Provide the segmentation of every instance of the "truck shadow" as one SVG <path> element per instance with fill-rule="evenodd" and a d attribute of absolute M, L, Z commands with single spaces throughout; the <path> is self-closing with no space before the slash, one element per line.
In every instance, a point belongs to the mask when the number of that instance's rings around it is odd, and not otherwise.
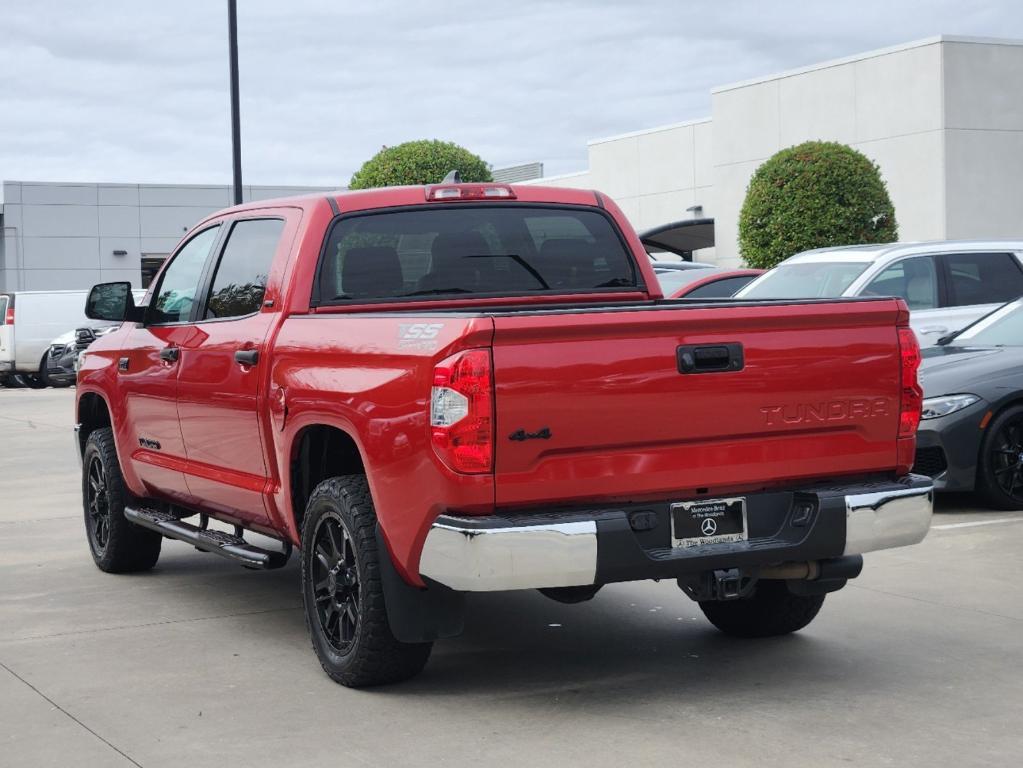
<path fill-rule="evenodd" d="M 476 692 L 515 703 L 569 697 L 595 707 L 631 708 L 630 700 L 674 700 L 679 695 L 719 699 L 723 693 L 744 696 L 791 691 L 794 696 L 845 686 L 854 675 L 857 686 L 886 690 L 895 661 L 876 657 L 876 649 L 862 638 L 846 641 L 834 628 L 847 612 L 841 594 L 830 597 L 816 623 L 802 633 L 784 637 L 750 641 L 729 638 L 713 628 L 695 605 L 672 582 L 608 585 L 591 602 L 575 605 L 558 604 L 533 591 L 473 594 L 468 599 L 465 630 L 461 636 L 436 642 L 430 663 L 419 677 L 399 685 L 370 689 L 360 694 L 429 698 Z M 283 570 L 261 574 L 234 570 L 229 563 L 196 560 L 196 553 L 160 562 L 164 579 L 180 583 L 169 590 L 188 588 L 190 600 L 208 602 L 211 612 L 234 613 L 228 605 L 243 602 L 264 609 L 252 611 L 264 638 L 286 653 L 307 658 L 310 674 L 321 674 L 309 644 L 299 593 L 299 572 L 294 561 Z M 162 590 L 154 572 L 150 588 Z M 338 695 L 352 695 L 338 686 Z M 325 686 L 335 685 L 323 677 Z"/>

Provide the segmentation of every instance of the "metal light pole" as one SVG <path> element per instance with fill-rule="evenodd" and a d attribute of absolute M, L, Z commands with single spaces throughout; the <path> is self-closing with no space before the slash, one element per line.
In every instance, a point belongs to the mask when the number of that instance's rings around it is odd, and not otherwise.
<path fill-rule="evenodd" d="M 233 201 L 236 205 L 242 203 L 242 185 L 239 101 L 238 53 L 237 36 L 237 5 L 236 0 L 228 0 L 229 46 L 230 71 L 231 109 L 232 153 L 233 171 Z"/>

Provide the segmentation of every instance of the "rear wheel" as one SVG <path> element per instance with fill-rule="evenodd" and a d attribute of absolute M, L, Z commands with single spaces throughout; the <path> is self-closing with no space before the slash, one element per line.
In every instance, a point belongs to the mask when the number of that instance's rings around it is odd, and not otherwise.
<path fill-rule="evenodd" d="M 379 560 L 390 555 L 377 549 L 375 513 L 366 477 L 358 475 L 331 478 L 319 484 L 309 498 L 303 523 L 302 540 L 302 585 L 306 619 L 314 649 L 324 670 L 335 681 L 352 688 L 398 682 L 414 676 L 422 670 L 430 655 L 432 643 L 402 643 L 395 639 L 388 623 Z"/>
<path fill-rule="evenodd" d="M 85 524 L 91 553 L 96 565 L 105 572 L 122 573 L 145 571 L 154 567 L 160 555 L 162 535 L 135 525 L 124 517 L 124 507 L 129 495 L 122 478 L 111 428 L 101 428 L 90 433 L 84 450 L 82 486 Z"/>
<path fill-rule="evenodd" d="M 760 580 L 750 596 L 736 600 L 699 602 L 700 608 L 713 625 L 724 633 L 738 637 L 757 638 L 788 634 L 806 627 L 817 615 L 824 601 L 824 595 L 812 595 L 806 596 L 791 594 L 783 580 Z"/>
<path fill-rule="evenodd" d="M 1001 412 L 990 424 L 982 444 L 978 473 L 978 486 L 986 502 L 993 508 L 1011 510 L 1023 509 L 1023 406 L 1013 406 Z"/>

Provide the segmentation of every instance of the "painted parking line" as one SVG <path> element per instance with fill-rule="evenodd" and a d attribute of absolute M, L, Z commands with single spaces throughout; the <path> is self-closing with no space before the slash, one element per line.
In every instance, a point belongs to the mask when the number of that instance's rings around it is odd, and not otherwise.
<path fill-rule="evenodd" d="M 931 526 L 932 530 L 945 530 L 965 528 L 1010 523 L 1019 522 L 1023 522 L 1023 517 L 1011 517 L 1009 518 L 1004 518 L 956 523 Z"/>

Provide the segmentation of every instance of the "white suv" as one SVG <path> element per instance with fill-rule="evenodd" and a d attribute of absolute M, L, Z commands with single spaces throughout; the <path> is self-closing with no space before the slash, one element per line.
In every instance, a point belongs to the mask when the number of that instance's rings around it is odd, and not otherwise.
<path fill-rule="evenodd" d="M 1023 296 L 1023 241 L 943 241 L 937 242 L 835 247 L 807 251 L 790 257 L 737 292 L 736 297 L 749 299 L 824 298 L 863 296 L 897 296 L 905 299 L 911 311 L 910 321 L 923 347 L 933 345 L 942 337 L 962 328 L 1003 303 Z"/>

